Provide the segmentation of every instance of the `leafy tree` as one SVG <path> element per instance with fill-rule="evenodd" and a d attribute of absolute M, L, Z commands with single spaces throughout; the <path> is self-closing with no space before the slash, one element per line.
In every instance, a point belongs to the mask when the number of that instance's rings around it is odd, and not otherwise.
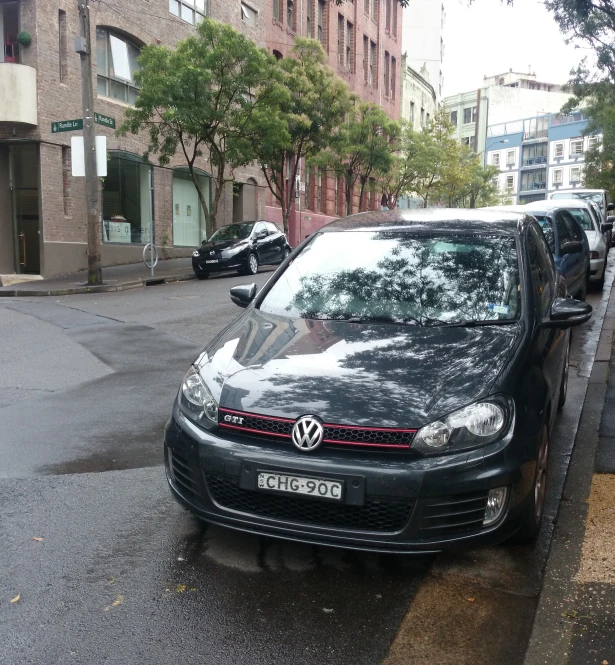
<path fill-rule="evenodd" d="M 284 229 L 288 233 L 290 216 L 295 200 L 296 179 L 302 159 L 309 161 L 322 151 L 327 149 L 351 106 L 351 96 L 347 87 L 326 64 L 326 56 L 319 41 L 313 39 L 297 38 L 290 57 L 278 61 L 277 66 L 289 95 L 279 103 L 279 130 L 270 132 L 263 130 L 255 133 L 252 147 L 257 157 L 272 195 L 281 207 Z M 271 126 L 271 118 L 261 117 L 265 128 Z"/>
<path fill-rule="evenodd" d="M 234 180 L 233 170 L 254 161 L 253 144 L 269 134 L 285 140 L 285 126 L 279 116 L 280 105 L 288 95 L 280 83 L 281 77 L 272 56 L 227 24 L 206 19 L 198 26 L 196 34 L 180 42 L 173 51 L 164 46 L 145 46 L 138 60 L 142 68 L 134 75 L 141 90 L 133 109 L 127 109 L 125 123 L 118 129 L 119 134 L 147 132 L 150 139 L 146 156 L 155 152 L 161 165 L 167 165 L 179 149 L 183 154 L 205 215 L 207 235 L 215 228 L 220 199 L 227 183 Z M 205 197 L 195 170 L 195 161 L 206 152 L 213 171 L 213 192 L 211 207 Z"/>
<path fill-rule="evenodd" d="M 397 122 L 390 120 L 384 111 L 374 104 L 355 100 L 354 108 L 347 114 L 346 121 L 339 129 L 330 146 L 311 159 L 309 164 L 333 172 L 337 178 L 344 178 L 344 187 L 346 214 L 352 214 L 352 196 L 355 185 L 359 182 L 359 211 L 362 211 L 365 188 L 373 174 L 389 172 L 392 164 L 394 152 L 397 148 L 401 130 L 400 126 Z"/>

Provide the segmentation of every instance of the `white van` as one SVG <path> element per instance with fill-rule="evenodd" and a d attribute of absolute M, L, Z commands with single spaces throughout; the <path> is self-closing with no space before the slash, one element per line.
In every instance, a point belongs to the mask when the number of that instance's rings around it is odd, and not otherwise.
<path fill-rule="evenodd" d="M 554 192 L 548 197 L 551 199 L 572 199 L 576 198 L 591 201 L 598 205 L 604 217 L 604 222 L 606 222 L 609 215 L 614 209 L 614 204 L 610 201 L 610 197 L 608 191 L 603 189 L 587 189 L 576 189 L 569 191 Z"/>

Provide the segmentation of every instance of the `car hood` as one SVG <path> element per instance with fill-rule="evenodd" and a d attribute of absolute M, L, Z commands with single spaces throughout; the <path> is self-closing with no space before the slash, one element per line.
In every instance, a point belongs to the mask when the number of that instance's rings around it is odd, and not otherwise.
<path fill-rule="evenodd" d="M 195 362 L 202 375 L 221 407 L 271 416 L 295 418 L 305 414 L 316 414 L 326 422 L 352 425 L 394 427 L 419 427 L 449 412 L 487 395 L 522 332 L 523 324 L 469 328 L 459 327 L 445 328 L 291 319 L 270 315 L 251 309 L 226 330 Z"/>
<path fill-rule="evenodd" d="M 214 252 L 229 249 L 236 247 L 243 246 L 246 244 L 247 240 L 243 240 L 239 241 L 235 240 L 228 240 L 224 241 L 209 241 L 205 242 L 200 246 L 199 250 L 202 255 L 209 254 L 209 252 L 214 251 Z"/>

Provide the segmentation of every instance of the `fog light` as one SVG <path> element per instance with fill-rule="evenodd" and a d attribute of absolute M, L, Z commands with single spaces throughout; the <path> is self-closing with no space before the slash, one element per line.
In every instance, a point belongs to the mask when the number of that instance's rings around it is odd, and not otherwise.
<path fill-rule="evenodd" d="M 508 489 L 505 487 L 490 490 L 487 501 L 487 505 L 483 522 L 483 526 L 488 526 L 496 522 L 501 516 L 505 508 Z"/>

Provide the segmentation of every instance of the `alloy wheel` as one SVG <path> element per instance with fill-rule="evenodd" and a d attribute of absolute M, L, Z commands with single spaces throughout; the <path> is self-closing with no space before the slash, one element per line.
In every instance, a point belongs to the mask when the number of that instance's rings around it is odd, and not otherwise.
<path fill-rule="evenodd" d="M 548 466 L 548 434 L 545 426 L 538 454 L 534 491 L 535 495 L 535 515 L 536 523 L 539 524 L 541 520 L 544 508 L 546 493 L 546 486 Z"/>
<path fill-rule="evenodd" d="M 569 370 L 570 345 L 570 341 L 567 345 L 566 351 L 564 371 L 563 382 L 563 394 L 564 400 L 566 399 L 568 382 Z"/>
<path fill-rule="evenodd" d="M 258 271 L 258 261 L 255 255 L 251 254 L 249 257 L 248 261 L 249 269 L 251 274 L 256 274 Z"/>

